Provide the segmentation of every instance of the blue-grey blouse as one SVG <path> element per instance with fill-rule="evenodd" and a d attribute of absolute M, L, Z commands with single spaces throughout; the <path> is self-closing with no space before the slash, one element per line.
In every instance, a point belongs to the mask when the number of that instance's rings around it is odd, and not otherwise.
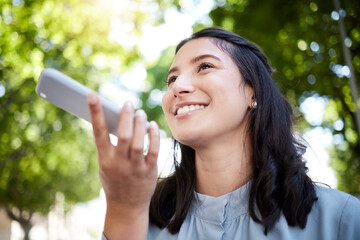
<path fill-rule="evenodd" d="M 240 188 L 228 194 L 218 197 L 213 197 L 204 195 L 197 193 L 195 198 L 178 234 L 173 235 L 168 232 L 166 228 L 163 229 L 150 225 L 147 240 L 209 240 L 225 240 L 244 239 L 248 240 L 252 239 L 257 240 L 263 239 L 270 240 L 293 240 L 297 239 L 302 240 L 331 240 L 360 240 L 360 201 L 356 198 L 348 194 L 335 190 L 319 186 L 316 186 L 316 191 L 318 198 L 313 207 L 309 215 L 305 229 L 289 226 L 283 215 L 267 235 L 264 235 L 264 228 L 261 224 L 257 223 L 250 217 L 248 209 L 249 188 L 251 181 Z M 106 240 L 105 235 L 102 240 Z"/>

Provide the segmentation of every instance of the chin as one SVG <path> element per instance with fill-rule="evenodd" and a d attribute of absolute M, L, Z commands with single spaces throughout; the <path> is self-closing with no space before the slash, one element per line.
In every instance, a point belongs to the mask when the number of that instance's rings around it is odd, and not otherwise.
<path fill-rule="evenodd" d="M 175 139 L 182 144 L 186 145 L 195 149 L 196 147 L 197 146 L 203 144 L 204 142 L 203 137 L 205 136 L 202 134 L 198 135 L 198 134 L 193 132 L 193 131 L 190 132 L 178 134 L 173 135 L 174 139 Z"/>

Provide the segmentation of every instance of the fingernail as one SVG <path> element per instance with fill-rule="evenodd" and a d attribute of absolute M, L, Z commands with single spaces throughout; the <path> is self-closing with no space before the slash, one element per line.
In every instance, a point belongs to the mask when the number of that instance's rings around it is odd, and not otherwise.
<path fill-rule="evenodd" d="M 131 108 L 132 107 L 132 103 L 128 101 L 127 100 L 124 104 L 124 108 Z"/>
<path fill-rule="evenodd" d="M 136 116 L 141 117 L 145 117 L 146 116 L 145 112 L 141 109 L 140 109 L 136 111 Z"/>
<path fill-rule="evenodd" d="M 96 93 L 92 92 L 88 95 L 88 102 L 93 105 L 94 104 L 98 103 L 97 102 L 97 97 Z"/>
<path fill-rule="evenodd" d="M 155 121 L 151 121 L 150 124 L 150 128 L 157 129 L 158 127 L 157 123 Z"/>

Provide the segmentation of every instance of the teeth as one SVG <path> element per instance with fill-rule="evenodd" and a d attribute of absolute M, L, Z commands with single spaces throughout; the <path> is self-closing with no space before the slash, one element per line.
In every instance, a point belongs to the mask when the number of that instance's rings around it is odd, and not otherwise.
<path fill-rule="evenodd" d="M 185 106 L 181 108 L 178 109 L 177 114 L 181 114 L 185 113 L 199 109 L 203 109 L 204 107 L 204 105 L 188 105 L 190 106 Z"/>

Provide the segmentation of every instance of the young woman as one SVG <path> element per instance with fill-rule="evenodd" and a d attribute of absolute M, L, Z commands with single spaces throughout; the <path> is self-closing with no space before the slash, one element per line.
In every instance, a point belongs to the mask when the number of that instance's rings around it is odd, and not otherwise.
<path fill-rule="evenodd" d="M 174 150 L 181 150 L 181 160 L 177 161 L 175 152 L 175 172 L 170 177 L 157 181 L 157 159 L 159 147 L 159 130 L 155 122 L 151 122 L 148 130 L 150 143 L 147 155 L 143 154 L 143 140 L 146 133 L 146 115 L 141 109 L 135 113 L 132 105 L 127 102 L 122 109 L 118 130 L 118 143 L 115 147 L 110 144 L 108 133 L 98 97 L 93 93 L 88 96 L 100 168 L 100 178 L 106 195 L 107 207 L 103 239 L 154 239 L 158 240 L 183 239 L 360 239 L 360 201 L 345 193 L 314 185 L 306 173 L 307 169 L 302 157 L 305 147 L 293 136 L 292 121 L 292 108 L 277 88 L 271 76 L 272 70 L 263 54 L 251 43 L 237 35 L 219 28 L 208 28 L 197 33 L 179 44 L 167 78 L 168 89 L 162 100 L 162 107 L 174 139 Z"/>

